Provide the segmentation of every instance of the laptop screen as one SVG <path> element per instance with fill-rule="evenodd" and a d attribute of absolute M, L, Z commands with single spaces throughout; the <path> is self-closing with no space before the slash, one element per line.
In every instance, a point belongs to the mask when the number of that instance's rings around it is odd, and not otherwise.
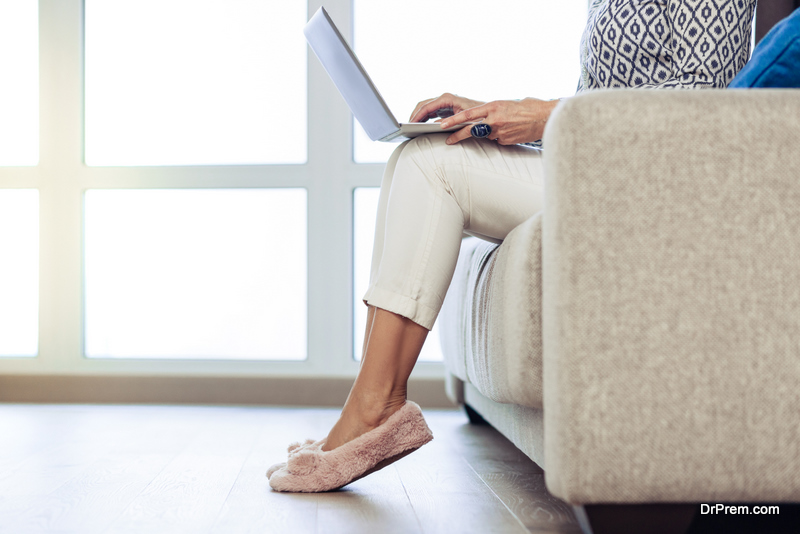
<path fill-rule="evenodd" d="M 304 33 L 309 44 L 357 119 L 372 140 L 379 140 L 397 131 L 400 127 L 391 112 L 353 52 L 347 44 L 325 10 L 321 7 L 305 26 Z"/>

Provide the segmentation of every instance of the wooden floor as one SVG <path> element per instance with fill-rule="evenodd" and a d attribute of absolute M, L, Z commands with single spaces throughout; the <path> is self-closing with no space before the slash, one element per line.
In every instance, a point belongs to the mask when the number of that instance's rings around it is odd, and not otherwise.
<path fill-rule="evenodd" d="M 265 473 L 269 465 L 285 458 L 285 448 L 289 441 L 324 436 L 338 415 L 337 410 L 274 408 L 129 406 L 18 405 L 0 404 L 0 532 L 18 534 L 38 532 L 79 533 L 109 532 L 162 533 L 383 533 L 580 533 L 571 508 L 546 492 L 542 471 L 491 427 L 470 425 L 461 411 L 425 411 L 436 439 L 408 457 L 337 492 L 307 495 L 281 494 L 270 491 Z"/>

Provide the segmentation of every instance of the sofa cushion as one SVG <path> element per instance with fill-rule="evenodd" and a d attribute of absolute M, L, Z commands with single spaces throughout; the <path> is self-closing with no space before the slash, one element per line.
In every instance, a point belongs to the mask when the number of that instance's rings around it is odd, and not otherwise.
<path fill-rule="evenodd" d="M 455 275 L 440 316 L 441 336 L 446 365 L 451 373 L 472 384 L 485 396 L 496 402 L 517 404 L 537 408 L 542 407 L 543 390 L 542 375 L 541 299 L 541 214 L 538 214 L 510 232 L 501 247 L 473 238 L 464 241 Z"/>
<path fill-rule="evenodd" d="M 466 362 L 471 352 L 471 336 L 467 335 L 471 322 L 471 305 L 475 285 L 483 267 L 494 252 L 498 245 L 472 237 L 462 240 L 458 262 L 438 319 L 440 341 L 445 365 L 449 373 L 465 382 L 469 381 Z"/>
<path fill-rule="evenodd" d="M 796 9 L 794 13 L 776 25 L 762 40 L 755 49 L 749 62 L 738 74 L 730 84 L 729 88 L 754 88 L 758 87 L 789 88 L 800 88 L 800 9 Z"/>

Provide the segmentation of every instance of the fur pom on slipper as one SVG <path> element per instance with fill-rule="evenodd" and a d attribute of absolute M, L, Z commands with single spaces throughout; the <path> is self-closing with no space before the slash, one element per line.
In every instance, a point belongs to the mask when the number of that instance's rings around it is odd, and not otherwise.
<path fill-rule="evenodd" d="M 314 442 L 309 440 L 304 444 L 290 449 L 288 461 L 284 464 L 277 464 L 268 471 L 270 485 L 275 491 L 290 492 L 321 492 L 337 489 L 388 465 L 419 448 L 433 439 L 432 433 L 427 425 L 417 404 L 407 401 L 405 405 L 380 426 L 331 451 L 322 451 L 324 440 Z"/>
<path fill-rule="evenodd" d="M 290 456 L 301 449 L 309 446 L 314 444 L 316 440 L 310 439 L 306 439 L 304 443 L 297 442 L 293 443 L 288 446 L 287 451 Z M 269 480 L 273 473 L 287 465 L 286 462 L 276 464 L 272 465 L 267 471 L 266 475 Z"/>

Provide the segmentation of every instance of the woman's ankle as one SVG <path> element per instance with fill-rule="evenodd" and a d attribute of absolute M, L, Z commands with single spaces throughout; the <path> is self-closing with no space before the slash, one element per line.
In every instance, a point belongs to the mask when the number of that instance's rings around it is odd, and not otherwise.
<path fill-rule="evenodd" d="M 364 423 L 373 426 L 377 426 L 381 424 L 404 405 L 406 401 L 406 390 L 404 388 L 400 390 L 394 390 L 388 393 L 380 392 L 361 392 L 353 391 L 344 408 L 343 412 L 349 412 L 357 417 Z"/>

